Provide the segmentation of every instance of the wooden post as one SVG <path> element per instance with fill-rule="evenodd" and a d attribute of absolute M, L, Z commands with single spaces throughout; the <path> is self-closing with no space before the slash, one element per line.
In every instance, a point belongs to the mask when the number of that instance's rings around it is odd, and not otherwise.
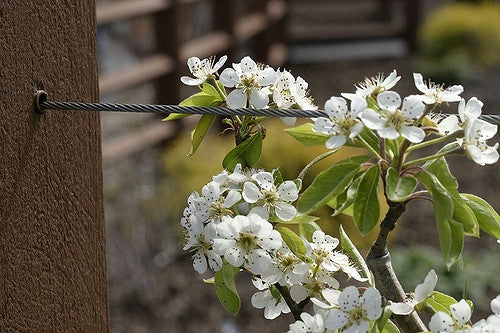
<path fill-rule="evenodd" d="M 68 111 L 47 111 L 41 115 L 35 114 L 31 103 L 35 87 L 45 88 L 52 100 L 98 101 L 98 91 L 95 1 L 35 0 L 10 0 L 0 2 L 0 332 L 108 332 L 109 326 L 105 250 L 105 232 L 103 206 L 100 133 L 99 114 L 94 112 Z"/>
<path fill-rule="evenodd" d="M 238 62 L 239 64 L 240 59 L 236 59 L 238 49 L 237 51 L 236 38 L 234 32 L 234 26 L 237 14 L 236 11 L 237 4 L 236 1 L 218 0 L 212 0 L 213 12 L 213 20 L 214 30 L 221 31 L 228 33 L 231 37 L 230 46 L 228 50 L 224 54 L 228 56 L 228 60 L 226 64 L 230 66 L 231 62 Z M 217 55 L 221 56 L 222 54 Z"/>
<path fill-rule="evenodd" d="M 174 70 L 167 74 L 160 77 L 157 82 L 156 87 L 157 91 L 156 95 L 157 103 L 162 104 L 177 104 L 180 99 L 180 95 L 179 66 L 178 62 L 179 56 L 178 19 L 177 15 L 179 11 L 179 5 L 178 0 L 172 0 L 168 8 L 155 13 L 154 16 L 155 31 L 157 52 L 169 56 L 175 60 Z"/>

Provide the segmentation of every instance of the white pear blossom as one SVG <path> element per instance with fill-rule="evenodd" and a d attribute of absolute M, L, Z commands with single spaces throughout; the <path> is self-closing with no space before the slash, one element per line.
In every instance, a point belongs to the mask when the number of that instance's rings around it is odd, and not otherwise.
<path fill-rule="evenodd" d="M 368 128 L 376 130 L 380 137 L 390 139 L 397 139 L 400 135 L 413 143 L 420 143 L 425 137 L 425 133 L 423 129 L 419 127 L 412 126 L 415 121 L 423 114 L 425 107 L 418 95 L 413 95 L 406 97 L 403 101 L 402 107 L 400 110 L 401 98 L 398 93 L 390 91 L 381 93 L 377 97 L 377 101 L 380 108 L 378 112 L 369 108 L 362 112 L 360 116 L 363 122 Z"/>
<path fill-rule="evenodd" d="M 247 107 L 248 102 L 251 107 L 259 109 L 266 107 L 269 102 L 269 97 L 270 91 L 269 86 L 275 82 L 276 78 L 276 72 L 270 67 L 264 67 L 256 64 L 249 56 L 243 58 L 239 64 L 233 64 L 233 68 L 227 68 L 220 74 L 220 81 L 225 87 L 236 88 L 228 95 L 226 100 L 227 104 L 230 108 L 243 108 Z"/>
<path fill-rule="evenodd" d="M 444 118 L 438 123 L 437 128 L 438 131 L 440 135 L 445 136 L 460 130 L 463 128 L 459 125 L 459 120 L 457 116 L 455 115 L 451 115 L 449 116 Z"/>
<path fill-rule="evenodd" d="M 496 333 L 500 332 L 500 294 L 494 299 L 492 300 L 490 304 L 493 314 L 488 317 L 487 319 L 483 319 L 474 324 L 469 333 Z"/>
<path fill-rule="evenodd" d="M 304 277 L 309 271 L 309 265 L 299 259 L 284 243 L 281 248 L 277 250 L 272 257 L 272 263 L 265 272 L 264 271 L 261 275 L 262 280 L 268 283 L 273 284 L 278 283 L 283 286 L 290 284 L 291 285 L 300 283 L 304 278 Z"/>
<path fill-rule="evenodd" d="M 242 196 L 245 201 L 251 204 L 255 204 L 265 208 L 268 214 L 276 214 L 277 217 L 285 221 L 290 221 L 296 216 L 297 212 L 295 207 L 289 203 L 298 199 L 298 190 L 296 184 L 292 181 L 285 181 L 277 187 L 274 184 L 274 180 L 273 175 L 269 172 L 259 172 L 252 176 L 253 182 L 246 182 L 244 183 Z"/>
<path fill-rule="evenodd" d="M 346 98 L 352 100 L 357 97 L 365 98 L 369 96 L 378 94 L 389 90 L 394 87 L 401 77 L 397 75 L 396 70 L 393 70 L 388 77 L 384 78 L 384 75 L 380 73 L 375 77 L 367 78 L 362 82 L 358 83 L 356 86 L 356 91 L 354 94 L 350 93 L 342 93 L 341 95 Z"/>
<path fill-rule="evenodd" d="M 361 297 L 357 288 L 353 286 L 348 286 L 338 297 L 338 308 L 333 308 L 327 311 L 325 317 L 325 326 L 329 329 L 348 333 L 367 332 L 371 322 L 379 318 L 382 314 L 381 299 L 381 295 L 377 289 L 370 287 L 366 289 Z"/>
<path fill-rule="evenodd" d="M 458 108 L 458 113 L 463 124 L 464 123 L 468 123 L 472 121 L 480 116 L 482 112 L 483 103 L 475 97 L 471 97 L 466 103 L 465 99 L 461 99 Z"/>
<path fill-rule="evenodd" d="M 272 224 L 255 214 L 250 214 L 247 216 L 238 215 L 233 218 L 227 216 L 223 217 L 222 222 L 216 225 L 217 233 L 218 236 L 214 240 L 213 248 L 216 253 L 224 257 L 226 261 L 235 267 L 239 267 L 243 266 L 247 268 L 255 274 L 261 274 L 267 269 L 271 262 L 271 257 L 269 253 L 281 247 L 282 243 L 281 235 L 278 231 L 274 230 Z"/>
<path fill-rule="evenodd" d="M 451 316 L 444 312 L 440 311 L 436 312 L 432 317 L 429 326 L 430 330 L 434 333 L 449 332 L 468 332 L 471 328 L 471 326 L 467 324 L 471 317 L 471 309 L 467 302 L 463 299 L 457 303 L 450 306 Z"/>
<path fill-rule="evenodd" d="M 183 247 L 184 251 L 194 246 L 195 252 L 192 258 L 193 260 L 193 267 L 198 273 L 203 274 L 207 269 L 207 260 L 210 267 L 214 272 L 220 270 L 222 266 L 222 258 L 212 249 L 213 241 L 216 236 L 216 230 L 212 222 L 203 227 L 200 223 L 200 227 L 192 229 L 190 233 L 190 241 Z"/>
<path fill-rule="evenodd" d="M 488 146 L 486 142 L 490 138 L 494 137 L 498 130 L 498 126 L 480 119 L 474 119 L 472 122 L 468 123 L 465 132 L 464 138 L 457 139 L 458 143 L 464 146 L 469 156 L 478 164 L 483 166 L 486 164 L 493 164 L 497 162 L 499 157 L 498 149 L 499 145 L 498 141 L 494 146 Z"/>
<path fill-rule="evenodd" d="M 313 104 L 312 99 L 308 94 L 308 83 L 302 78 L 300 76 L 295 79 L 291 73 L 285 70 L 281 72 L 277 71 L 278 78 L 271 88 L 273 95 L 273 101 L 279 109 L 293 109 L 298 108 L 304 110 L 315 110 L 318 108 Z M 280 117 L 286 124 L 290 126 L 294 124 L 297 119 L 294 117 Z"/>
<path fill-rule="evenodd" d="M 413 73 L 416 88 L 424 94 L 420 96 L 422 101 L 427 104 L 432 104 L 436 103 L 440 104 L 444 102 L 457 102 L 461 100 L 460 95 L 464 90 L 461 85 L 454 85 L 445 89 L 442 85 L 438 85 L 434 83 L 429 81 L 428 84 L 424 84 L 423 76 L 419 73 Z"/>
<path fill-rule="evenodd" d="M 295 284 L 290 287 L 290 294 L 292 298 L 296 302 L 300 302 L 309 297 L 314 297 L 320 299 L 324 299 L 324 293 L 330 290 L 339 288 L 339 282 L 335 278 L 333 273 L 320 269 L 316 270 L 315 267 L 311 267 L 308 272 L 304 277 L 300 284 Z"/>
<path fill-rule="evenodd" d="M 389 304 L 389 309 L 394 313 L 400 315 L 407 315 L 411 313 L 417 305 L 429 297 L 431 293 L 434 289 L 437 283 L 437 276 L 434 270 L 430 270 L 423 283 L 419 284 L 415 289 L 413 297 L 409 298 L 403 302 L 393 302 Z"/>
<path fill-rule="evenodd" d="M 325 326 L 323 317 L 319 314 L 316 314 L 313 316 L 303 311 L 300 316 L 301 320 L 297 320 L 294 324 L 290 324 L 288 333 L 325 333 Z"/>
<path fill-rule="evenodd" d="M 199 85 L 203 83 L 208 79 L 216 78 L 214 74 L 223 66 L 227 59 L 227 56 L 223 55 L 215 64 L 215 57 L 206 58 L 201 60 L 197 57 L 190 57 L 187 62 L 190 71 L 195 78 L 193 78 L 186 76 L 182 76 L 181 79 L 182 82 L 187 85 L 194 86 Z"/>
<path fill-rule="evenodd" d="M 251 302 L 254 307 L 258 309 L 264 309 L 264 317 L 267 319 L 274 319 L 282 313 L 289 313 L 290 310 L 286 302 L 280 292 L 273 285 L 266 283 L 260 279 L 254 278 L 252 282 L 256 288 L 261 291 L 254 293 L 251 298 Z"/>
<path fill-rule="evenodd" d="M 363 128 L 363 123 L 357 118 L 367 107 L 366 99 L 360 97 L 356 95 L 352 97 L 351 106 L 351 110 L 348 109 L 346 99 L 339 97 L 331 97 L 325 104 L 324 108 L 329 118 L 320 117 L 315 119 L 313 130 L 317 132 L 331 136 L 326 143 L 326 147 L 330 149 L 335 149 L 340 147 L 346 143 L 347 139 L 351 139 L 357 136 Z"/>

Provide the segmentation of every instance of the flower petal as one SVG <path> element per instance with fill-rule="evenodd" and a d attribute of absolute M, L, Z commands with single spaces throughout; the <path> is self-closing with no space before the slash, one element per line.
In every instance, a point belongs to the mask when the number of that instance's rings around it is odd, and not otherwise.
<path fill-rule="evenodd" d="M 251 106 L 257 109 L 261 109 L 265 107 L 266 107 L 269 102 L 269 97 L 265 90 L 261 89 L 254 91 L 251 92 L 250 97 L 250 102 Z"/>
<path fill-rule="evenodd" d="M 195 79 L 187 76 L 182 76 L 180 79 L 182 83 L 183 83 L 190 86 L 196 86 L 205 82 L 206 80 L 206 78 L 199 78 Z"/>
<path fill-rule="evenodd" d="M 447 314 L 443 312 L 439 311 L 433 315 L 429 324 L 429 326 L 430 330 L 434 333 L 449 332 L 453 332 L 454 330 L 454 323 L 452 318 Z"/>
<path fill-rule="evenodd" d="M 350 286 L 346 288 L 345 288 L 341 295 L 340 295 L 338 300 L 340 309 L 344 311 L 350 311 L 356 307 L 359 303 L 359 293 L 358 289 L 354 286 Z"/>
<path fill-rule="evenodd" d="M 362 297 L 360 302 L 362 308 L 366 311 L 366 315 L 368 319 L 372 320 L 376 320 L 380 317 L 382 313 L 381 300 L 381 296 L 378 290 L 374 288 L 370 287 L 364 293 Z"/>
<path fill-rule="evenodd" d="M 456 321 L 462 325 L 463 325 L 470 320 L 471 314 L 471 309 L 467 302 L 463 299 L 457 303 L 450 306 L 450 310 L 452 314 Z"/>
<path fill-rule="evenodd" d="M 279 218 L 285 221 L 290 221 L 297 215 L 297 211 L 295 207 L 290 204 L 282 202 L 277 202 L 275 205 L 275 213 L 278 217 Z"/>
<path fill-rule="evenodd" d="M 425 109 L 425 105 L 422 101 L 421 97 L 416 95 L 411 95 L 404 98 L 402 108 L 402 112 L 408 120 L 409 119 L 416 119 L 420 117 L 423 113 Z"/>
<path fill-rule="evenodd" d="M 430 270 L 432 271 L 429 271 L 423 283 L 419 284 L 415 289 L 415 301 L 418 303 L 422 301 L 430 295 L 430 294 L 434 289 L 437 283 L 438 278 L 434 270 Z"/>
<path fill-rule="evenodd" d="M 284 182 L 280 184 L 277 190 L 278 195 L 282 200 L 290 202 L 297 200 L 298 196 L 298 192 L 296 184 L 292 181 L 284 181 Z"/>
<path fill-rule="evenodd" d="M 234 87 L 240 82 L 240 78 L 236 71 L 234 69 L 230 68 L 226 68 L 220 75 L 220 81 L 223 86 L 228 87 Z"/>
<path fill-rule="evenodd" d="M 212 72 L 215 72 L 219 70 L 224 64 L 227 60 L 227 56 L 225 55 L 224 54 L 219 60 L 213 67 Z"/>
<path fill-rule="evenodd" d="M 239 267 L 243 265 L 244 261 L 244 256 L 241 249 L 238 247 L 231 247 L 224 255 L 226 261 L 235 267 Z M 217 241 L 218 239 L 214 240 Z"/>
<path fill-rule="evenodd" d="M 331 149 L 335 149 L 339 148 L 345 144 L 346 142 L 346 138 L 344 134 L 339 134 L 341 135 L 335 135 L 328 139 L 325 144 L 326 148 Z"/>
<path fill-rule="evenodd" d="M 339 329 L 345 326 L 349 321 L 349 315 L 342 311 L 338 309 L 334 309 L 332 310 L 327 312 L 327 314 L 325 320 L 325 325 L 328 329 L 335 330 Z"/>
<path fill-rule="evenodd" d="M 374 110 L 368 108 L 363 111 L 359 116 L 367 128 L 378 130 L 384 128 L 386 123 L 386 119 L 380 114 Z"/>
<path fill-rule="evenodd" d="M 267 86 L 275 82 L 277 77 L 276 73 L 274 69 L 270 67 L 267 67 L 262 70 L 258 71 L 256 81 L 261 87 Z"/>
<path fill-rule="evenodd" d="M 400 133 L 393 127 L 385 127 L 381 129 L 378 129 L 377 132 L 378 133 L 380 137 L 390 139 L 397 139 L 400 135 Z"/>
<path fill-rule="evenodd" d="M 401 133 L 401 135 L 413 143 L 418 143 L 423 141 L 425 137 L 425 132 L 422 128 L 418 127 L 408 126 L 402 126 Z"/>
<path fill-rule="evenodd" d="M 414 81 L 416 88 L 424 94 L 428 92 L 429 88 L 424 84 L 423 80 L 423 76 L 419 73 L 413 73 Z"/>
<path fill-rule="evenodd" d="M 347 103 L 345 99 L 341 97 L 332 97 L 327 101 L 326 102 L 324 108 L 326 113 L 328 114 L 330 118 L 343 118 L 347 115 L 348 111 Z"/>
<path fill-rule="evenodd" d="M 401 98 L 398 93 L 397 93 L 393 91 L 385 91 L 387 92 L 380 93 L 377 97 L 377 102 L 380 108 L 384 110 L 390 110 L 392 111 L 398 109 L 401 104 Z"/>
<path fill-rule="evenodd" d="M 229 93 L 226 99 L 226 102 L 229 107 L 235 109 L 241 108 L 245 108 L 247 105 L 247 96 L 243 90 L 239 89 L 236 89 Z"/>
<path fill-rule="evenodd" d="M 241 70 L 244 74 L 253 74 L 257 72 L 257 66 L 254 60 L 252 60 L 249 56 L 245 56 L 247 57 L 242 58 L 240 62 Z"/>

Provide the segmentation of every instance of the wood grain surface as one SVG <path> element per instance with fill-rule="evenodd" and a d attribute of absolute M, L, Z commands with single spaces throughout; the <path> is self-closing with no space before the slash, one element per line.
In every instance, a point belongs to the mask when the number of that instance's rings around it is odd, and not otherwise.
<path fill-rule="evenodd" d="M 67 111 L 47 111 L 41 115 L 34 114 L 32 104 L 34 88 L 44 88 L 52 100 L 98 101 L 98 93 L 95 1 L 53 0 L 38 1 L 26 0 L 1 0 L 0 5 L 0 332 L 108 332 L 109 328 L 101 159 L 100 122 L 98 113 Z"/>

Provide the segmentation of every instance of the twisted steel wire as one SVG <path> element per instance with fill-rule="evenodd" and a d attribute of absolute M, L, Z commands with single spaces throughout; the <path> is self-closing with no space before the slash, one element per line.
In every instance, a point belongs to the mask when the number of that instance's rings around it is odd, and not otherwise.
<path fill-rule="evenodd" d="M 35 102 L 40 111 L 51 109 L 56 110 L 73 110 L 96 111 L 130 112 L 151 113 L 155 113 L 167 116 L 172 113 L 187 114 L 208 114 L 224 116 L 239 115 L 277 117 L 296 117 L 307 118 L 328 117 L 324 110 L 273 109 L 259 109 L 245 108 L 233 109 L 225 107 L 184 106 L 172 105 L 136 104 L 100 103 L 72 102 L 54 102 L 41 100 Z M 481 115 L 480 118 L 490 123 L 500 125 L 500 115 Z M 447 116 L 450 114 L 441 114 Z"/>

